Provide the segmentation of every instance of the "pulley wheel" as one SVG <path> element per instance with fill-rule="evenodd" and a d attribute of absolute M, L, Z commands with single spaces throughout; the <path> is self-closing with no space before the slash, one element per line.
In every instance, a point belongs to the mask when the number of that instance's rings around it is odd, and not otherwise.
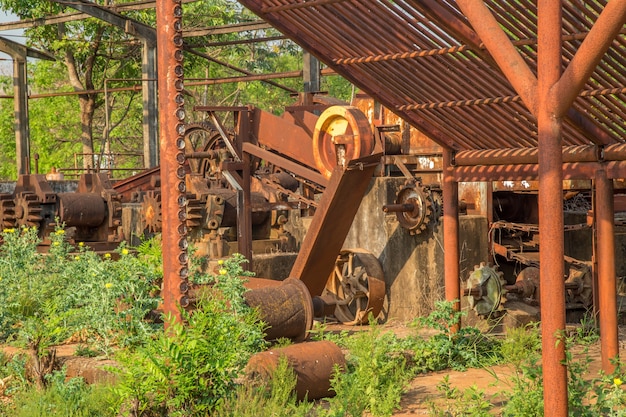
<path fill-rule="evenodd" d="M 479 316 L 486 316 L 496 311 L 500 305 L 503 293 L 503 284 L 504 286 L 503 273 L 495 266 L 491 266 L 483 263 L 479 266 L 476 266 L 474 270 L 470 275 L 466 283 L 469 294 L 468 297 L 468 302 L 471 308 L 473 308 Z"/>
<path fill-rule="evenodd" d="M 380 263 L 374 255 L 362 249 L 341 250 L 336 262 L 334 270 L 327 282 L 323 295 L 332 297 L 336 302 L 334 314 L 337 319 L 345 324 L 351 325 L 368 323 L 370 312 L 375 319 L 379 315 L 383 308 L 386 289 L 382 268 Z"/>
<path fill-rule="evenodd" d="M 404 228 L 408 230 L 410 234 L 415 235 L 419 234 L 426 229 L 431 220 L 432 210 L 432 201 L 428 190 L 419 181 L 409 180 L 398 192 L 396 198 L 395 204 L 411 206 L 411 210 L 406 211 L 396 212 L 396 216 L 400 225 Z"/>
<path fill-rule="evenodd" d="M 340 165 L 345 165 L 351 160 L 370 155 L 374 149 L 374 138 L 367 118 L 358 108 L 350 106 L 331 106 L 322 113 L 317 121 L 313 135 L 313 155 L 316 167 L 323 176 L 329 179 L 335 166 Z"/>

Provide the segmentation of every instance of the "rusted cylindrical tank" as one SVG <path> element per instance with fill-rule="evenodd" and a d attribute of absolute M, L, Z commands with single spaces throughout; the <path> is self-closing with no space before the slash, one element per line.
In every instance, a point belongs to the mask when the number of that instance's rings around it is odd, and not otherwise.
<path fill-rule="evenodd" d="M 57 196 L 57 212 L 59 215 L 59 220 L 68 227 L 76 226 L 79 227 L 95 227 L 101 225 L 107 218 L 107 207 L 105 201 L 99 194 L 93 193 L 59 193 Z"/>
<path fill-rule="evenodd" d="M 253 308 L 258 308 L 261 320 L 267 324 L 266 335 L 266 340 L 274 340 L 282 337 L 291 339 L 295 341 L 302 341 L 307 337 L 313 322 L 313 306 L 311 296 L 305 284 L 297 278 L 287 278 L 280 286 L 271 285 L 253 289 L 244 293 L 244 297 L 248 305 Z"/>
<path fill-rule="evenodd" d="M 294 372 L 297 378 L 295 390 L 298 400 L 302 400 L 306 397 L 309 401 L 334 395 L 330 381 L 336 369 L 345 369 L 345 358 L 340 348 L 331 341 L 315 341 L 296 344 L 281 348 L 273 349 L 253 355 L 247 364 L 245 372 L 249 379 L 267 381 L 272 375 L 278 366 L 281 357 L 286 357 L 289 365 Z"/>

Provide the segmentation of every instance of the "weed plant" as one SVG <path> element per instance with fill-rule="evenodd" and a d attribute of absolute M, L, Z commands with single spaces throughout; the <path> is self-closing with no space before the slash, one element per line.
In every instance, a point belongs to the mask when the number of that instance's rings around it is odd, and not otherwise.
<path fill-rule="evenodd" d="M 498 339 L 485 335 L 475 327 L 466 326 L 457 331 L 452 330 L 466 312 L 454 310 L 454 302 L 444 301 L 437 301 L 435 310 L 425 317 L 417 318 L 412 324 L 419 330 L 426 328 L 437 331 L 437 333 L 427 338 L 420 337 L 419 335 L 407 338 L 407 348 L 413 352 L 413 369 L 417 372 L 431 372 L 445 369 L 464 370 L 470 367 L 475 368 L 480 368 L 493 365 L 501 361 L 500 343 Z"/>
<path fill-rule="evenodd" d="M 240 276 L 243 257 L 237 256 L 223 263 L 218 276 L 212 277 L 213 285 L 205 289 L 192 312 L 181 310 L 182 322 L 175 322 L 170 317 L 166 331 L 158 334 L 144 345 L 132 351 L 121 352 L 116 356 L 121 365 L 117 370 L 119 382 L 115 389 L 119 397 L 120 408 L 125 411 L 124 415 L 139 416 L 204 416 L 216 411 L 235 391 L 237 380 L 251 355 L 265 348 L 263 324 L 258 318 L 258 313 L 246 305 L 243 298 L 244 286 Z"/>
<path fill-rule="evenodd" d="M 261 414 L 268 417 L 304 417 L 311 416 L 314 404 L 305 401 L 300 403 L 296 399 L 295 390 L 297 379 L 295 374 L 290 366 L 286 357 L 279 358 L 278 364 L 269 381 L 257 386 L 250 384 L 243 384 L 238 386 L 235 395 L 228 397 L 212 416 L 217 417 L 257 417 Z"/>
<path fill-rule="evenodd" d="M 407 369 L 405 357 L 395 335 L 391 332 L 382 332 L 371 316 L 369 329 L 357 332 L 353 335 L 343 340 L 343 344 L 347 351 L 347 368 L 344 373 L 337 369 L 331 381 L 332 388 L 336 392 L 336 396 L 328 400 L 328 408 L 319 410 L 318 415 L 325 417 L 338 417 L 343 416 L 360 417 L 366 411 L 375 416 L 390 416 L 399 405 L 402 394 L 411 378 L 411 371 Z"/>

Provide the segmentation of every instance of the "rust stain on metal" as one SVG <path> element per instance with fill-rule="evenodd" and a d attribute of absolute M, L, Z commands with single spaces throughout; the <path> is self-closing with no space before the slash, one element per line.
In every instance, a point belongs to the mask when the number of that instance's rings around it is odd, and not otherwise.
<path fill-rule="evenodd" d="M 246 366 L 245 372 L 249 380 L 268 380 L 278 366 L 280 360 L 284 357 L 296 374 L 297 380 L 295 389 L 298 400 L 302 400 L 306 397 L 309 401 L 335 395 L 331 388 L 330 381 L 337 367 L 345 370 L 346 363 L 345 358 L 340 348 L 331 341 L 317 341 L 295 344 L 282 348 L 273 349 L 253 355 Z"/>
<path fill-rule="evenodd" d="M 302 281 L 294 278 L 288 278 L 278 285 L 266 282 L 262 283 L 258 281 L 252 283 L 256 288 L 244 293 L 245 302 L 251 307 L 259 309 L 260 319 L 269 326 L 265 331 L 267 340 L 275 340 L 283 337 L 298 341 L 306 339 L 313 322 L 313 305 L 310 293 Z"/>
<path fill-rule="evenodd" d="M 185 178 L 179 178 L 176 173 L 183 172 L 179 168 L 184 165 L 185 159 L 184 121 L 185 117 L 183 90 L 183 64 L 182 5 L 177 0 L 158 0 L 156 4 L 157 20 L 157 37 L 158 49 L 157 53 L 159 96 L 160 152 L 161 183 L 163 280 L 162 291 L 164 312 L 180 320 L 180 304 L 187 304 L 183 299 L 185 295 L 180 288 L 190 288 L 185 284 L 189 271 L 186 238 L 186 187 Z"/>
<path fill-rule="evenodd" d="M 321 295 L 327 280 L 333 270 L 337 256 L 344 242 L 362 198 L 368 187 L 374 171 L 382 156 L 378 154 L 352 161 L 344 168 L 339 165 L 335 168 L 317 209 L 290 274 L 290 276 L 301 279 L 306 285 L 313 297 Z"/>

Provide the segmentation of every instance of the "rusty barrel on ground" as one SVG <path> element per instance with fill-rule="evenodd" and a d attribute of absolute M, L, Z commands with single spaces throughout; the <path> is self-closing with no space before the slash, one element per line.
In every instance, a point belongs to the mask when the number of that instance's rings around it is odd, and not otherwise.
<path fill-rule="evenodd" d="M 308 401 L 331 396 L 335 394 L 331 389 L 331 380 L 336 368 L 345 369 L 346 364 L 344 355 L 341 350 L 335 343 L 328 341 L 316 341 L 294 344 L 286 347 L 273 349 L 258 353 L 252 356 L 247 365 L 245 371 L 248 379 L 264 381 L 268 381 L 278 366 L 281 357 L 286 357 L 290 368 L 294 371 L 297 379 L 295 390 L 298 400 L 302 400 L 306 397 Z"/>
<path fill-rule="evenodd" d="M 271 285 L 255 288 L 244 293 L 245 301 L 250 307 L 259 309 L 260 319 L 267 324 L 266 335 L 266 340 L 274 340 L 282 337 L 291 339 L 297 342 L 306 339 L 313 323 L 313 305 L 311 296 L 305 284 L 298 279 L 288 278 L 279 285 Z"/>

